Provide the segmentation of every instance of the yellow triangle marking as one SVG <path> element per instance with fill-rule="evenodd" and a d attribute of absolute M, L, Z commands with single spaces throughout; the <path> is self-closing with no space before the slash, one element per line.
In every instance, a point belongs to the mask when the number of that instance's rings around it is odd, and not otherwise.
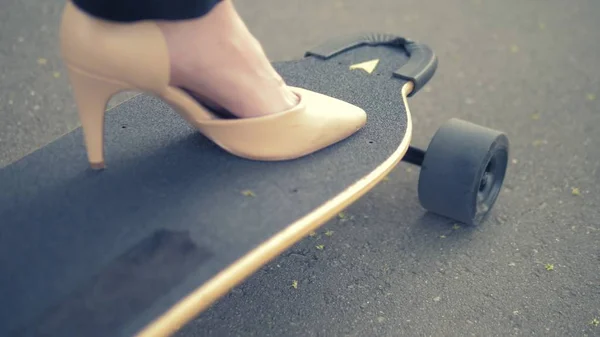
<path fill-rule="evenodd" d="M 358 69 L 362 69 L 371 74 L 377 66 L 379 62 L 379 59 L 375 59 L 373 60 L 372 60 L 356 64 L 350 66 L 350 70 Z"/>

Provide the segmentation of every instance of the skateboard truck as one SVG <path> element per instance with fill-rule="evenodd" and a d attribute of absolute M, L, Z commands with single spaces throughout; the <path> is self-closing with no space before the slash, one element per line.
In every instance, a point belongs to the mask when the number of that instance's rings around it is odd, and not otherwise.
<path fill-rule="evenodd" d="M 507 167 L 509 152 L 509 141 L 504 133 L 457 119 L 451 119 L 436 132 L 426 150 L 410 146 L 402 160 L 421 167 L 418 185 L 418 192 L 421 205 L 430 211 L 470 225 L 478 225 L 485 221 L 501 190 Z M 405 50 L 409 60 L 392 73 L 394 77 L 413 82 L 414 87 L 408 96 L 414 96 L 433 76 L 438 64 L 437 57 L 428 46 L 403 37 L 390 34 L 368 33 L 334 38 L 306 52 L 304 56 L 311 56 L 326 60 L 351 49 L 363 46 L 389 46 Z"/>

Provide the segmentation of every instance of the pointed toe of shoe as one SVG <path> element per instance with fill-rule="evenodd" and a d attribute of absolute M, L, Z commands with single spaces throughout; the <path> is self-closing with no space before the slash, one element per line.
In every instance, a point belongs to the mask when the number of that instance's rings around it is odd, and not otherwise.
<path fill-rule="evenodd" d="M 337 128 L 337 132 L 341 138 L 341 139 L 349 137 L 364 127 L 367 121 L 367 114 L 362 108 L 343 101 L 338 101 L 339 105 L 333 112 L 333 125 Z"/>
<path fill-rule="evenodd" d="M 364 127 L 367 121 L 367 113 L 361 108 L 345 101 L 322 94 L 298 88 L 294 89 L 301 94 L 305 105 L 305 113 L 307 117 L 315 126 L 313 129 L 318 132 L 320 142 L 314 145 L 316 150 L 332 145 L 344 139 L 349 137 Z M 319 128 L 316 126 L 322 124 Z"/>
<path fill-rule="evenodd" d="M 204 133 L 222 148 L 235 155 L 248 159 L 266 161 L 278 161 L 296 159 L 311 154 L 341 141 L 351 136 L 361 129 L 367 123 L 367 113 L 359 107 L 339 99 L 304 89 L 291 87 L 300 97 L 300 103 L 290 110 L 275 114 L 261 117 L 229 120 L 214 120 L 203 122 L 200 127 Z"/>

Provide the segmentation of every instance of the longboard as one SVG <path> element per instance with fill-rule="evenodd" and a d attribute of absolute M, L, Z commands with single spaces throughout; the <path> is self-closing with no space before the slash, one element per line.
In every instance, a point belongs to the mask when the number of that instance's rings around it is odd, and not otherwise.
<path fill-rule="evenodd" d="M 435 200 L 426 192 L 445 183 L 435 174 L 438 161 L 428 158 L 436 139 L 427 151 L 411 148 L 412 124 L 407 102 L 432 77 L 438 60 L 427 46 L 400 37 L 384 34 L 366 34 L 333 39 L 315 48 L 298 60 L 273 63 L 289 85 L 305 88 L 341 99 L 364 108 L 368 115 L 367 124 L 358 133 L 332 146 L 300 159 L 278 162 L 264 162 L 242 159 L 227 153 L 197 132 L 161 101 L 149 95 L 139 95 L 107 112 L 105 125 L 107 169 L 99 172 L 89 170 L 80 129 L 75 130 L 0 170 L 0 336 L 165 336 L 173 333 L 266 263 L 319 227 L 374 187 L 403 159 L 426 168 L 429 159 L 428 181 L 435 182 L 421 188 L 423 204 L 440 209 L 452 202 Z M 503 173 L 480 163 L 471 175 L 498 188 L 498 172 Z M 493 205 L 497 191 L 493 189 L 491 200 L 477 200 Z M 504 136 L 495 134 L 495 144 Z"/>

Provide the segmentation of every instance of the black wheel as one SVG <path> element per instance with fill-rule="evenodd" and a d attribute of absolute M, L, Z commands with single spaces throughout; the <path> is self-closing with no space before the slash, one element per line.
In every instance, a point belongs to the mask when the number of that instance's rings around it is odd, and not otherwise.
<path fill-rule="evenodd" d="M 497 198 L 503 183 L 507 167 L 509 151 L 509 142 L 507 136 L 501 132 L 456 119 L 451 119 L 438 130 L 432 139 L 425 154 L 421 168 L 418 185 L 418 194 L 421 205 L 429 211 L 469 225 L 478 225 L 486 219 Z"/>

